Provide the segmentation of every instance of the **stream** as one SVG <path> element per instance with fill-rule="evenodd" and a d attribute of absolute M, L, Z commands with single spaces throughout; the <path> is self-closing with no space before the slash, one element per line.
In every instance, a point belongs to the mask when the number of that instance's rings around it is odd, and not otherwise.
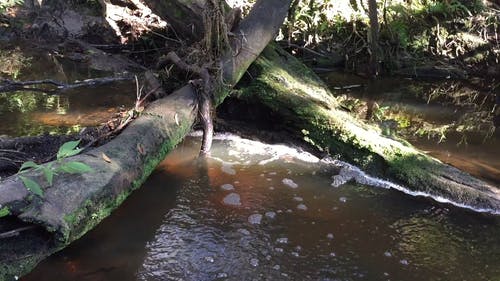
<path fill-rule="evenodd" d="M 425 197 L 413 197 L 394 190 L 350 183 L 335 187 L 331 186 L 335 168 L 330 161 L 321 160 L 309 154 L 287 146 L 266 144 L 226 134 L 216 136 L 211 157 L 205 163 L 197 160 L 200 143 L 200 136 L 187 137 L 159 166 L 139 191 L 134 193 L 125 203 L 100 225 L 70 246 L 45 260 L 23 280 L 293 280 L 496 280 L 500 275 L 500 218 L 438 203 Z"/>
<path fill-rule="evenodd" d="M 338 163 L 331 159 L 321 159 L 295 148 L 282 145 L 271 145 L 226 134 L 217 135 L 211 156 L 205 163 L 197 160 L 201 137 L 194 133 L 168 155 L 139 190 L 135 192 L 108 218 L 82 238 L 44 261 L 21 280 L 308 280 L 500 280 L 500 217 L 457 207 L 422 196 L 409 196 L 376 179 L 365 181 L 368 185 L 352 182 L 338 184 Z M 458 106 L 445 97 L 431 99 L 439 85 L 387 79 L 377 84 L 358 88 L 334 90 L 334 94 L 343 98 L 342 105 L 360 117 L 369 104 L 376 104 L 372 120 L 386 135 L 401 134 L 417 147 L 438 158 L 496 185 L 500 184 L 499 134 L 489 135 L 482 123 L 476 129 L 456 131 L 467 126 L 468 114 L 488 111 L 473 104 Z M 82 88 L 57 96 L 32 92 L 0 93 L 0 135 L 14 136 L 77 132 L 86 126 L 95 126 L 105 122 L 122 108 L 129 108 L 135 100 L 135 84 L 127 81 L 98 87 Z M 42 76 L 26 73 L 19 77 L 24 80 L 52 78 L 67 82 L 103 75 L 49 57 L 37 56 L 32 62 L 32 69 L 46 69 Z M 333 74 L 324 79 L 333 87 L 368 83 L 348 76 Z"/>

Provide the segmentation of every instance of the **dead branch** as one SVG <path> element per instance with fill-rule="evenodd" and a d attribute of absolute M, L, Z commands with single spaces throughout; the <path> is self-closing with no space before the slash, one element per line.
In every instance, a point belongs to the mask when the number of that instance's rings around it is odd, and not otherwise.
<path fill-rule="evenodd" d="M 199 120 L 202 124 L 203 132 L 203 137 L 202 146 L 200 152 L 200 156 L 208 155 L 210 151 L 212 142 L 213 132 L 212 110 L 213 106 L 212 98 L 213 84 L 207 67 L 200 67 L 196 65 L 190 65 L 186 63 L 174 52 L 169 52 L 164 61 L 170 61 L 183 70 L 187 72 L 191 72 L 197 75 L 201 78 L 203 85 L 197 81 L 193 81 L 193 86 L 196 88 L 201 88 L 200 94 L 198 97 L 198 114 Z"/>
<path fill-rule="evenodd" d="M 19 235 L 21 232 L 32 229 L 36 228 L 39 226 L 32 225 L 31 226 L 27 226 L 19 228 L 9 231 L 1 233 L 0 234 L 0 239 L 3 239 Z"/>
<path fill-rule="evenodd" d="M 19 81 L 12 80 L 6 79 L 0 79 L 0 93 L 6 92 L 23 91 L 29 91 L 42 92 L 52 94 L 60 94 L 67 90 L 74 89 L 82 87 L 94 87 L 116 82 L 121 81 L 128 81 L 133 79 L 133 77 L 105 77 L 101 78 L 96 78 L 88 79 L 81 81 L 76 81 L 73 83 L 69 84 L 54 80 L 50 79 L 41 80 Z M 41 86 L 39 87 L 32 87 L 34 86 Z"/>

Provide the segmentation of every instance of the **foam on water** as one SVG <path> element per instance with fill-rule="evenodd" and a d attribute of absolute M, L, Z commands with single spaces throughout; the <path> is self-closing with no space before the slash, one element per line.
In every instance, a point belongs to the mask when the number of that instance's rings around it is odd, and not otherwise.
<path fill-rule="evenodd" d="M 478 208 L 448 199 L 441 196 L 419 191 L 413 191 L 401 185 L 382 179 L 370 176 L 357 167 L 348 163 L 338 160 L 330 158 L 320 159 L 312 154 L 293 147 L 279 144 L 267 144 L 257 141 L 242 138 L 233 134 L 227 133 L 215 134 L 213 139 L 221 140 L 229 142 L 231 156 L 240 153 L 241 159 L 245 159 L 245 155 L 257 155 L 266 156 L 266 158 L 258 162 L 259 165 L 264 165 L 286 156 L 305 163 L 319 163 L 328 165 L 332 165 L 340 169 L 339 174 L 333 176 L 332 186 L 339 186 L 350 180 L 353 180 L 360 184 L 371 186 L 397 190 L 404 193 L 412 196 L 425 197 L 430 198 L 438 202 L 443 203 L 451 204 L 457 207 L 464 208 L 477 212 L 496 214 L 500 214 L 500 211 L 486 208 Z M 237 162 L 228 162 L 218 158 L 213 157 L 213 159 L 220 161 L 224 167 L 231 167 L 236 164 L 242 164 Z M 196 131 L 190 134 L 193 136 L 202 136 L 202 131 Z"/>
<path fill-rule="evenodd" d="M 342 161 L 329 158 L 321 159 L 322 162 L 333 165 L 337 167 L 341 167 L 339 175 L 344 174 L 348 174 L 352 177 L 348 180 L 354 179 L 353 180 L 360 184 L 389 189 L 394 189 L 402 192 L 409 195 L 417 197 L 425 197 L 430 198 L 436 201 L 441 203 L 445 203 L 453 205 L 457 207 L 464 208 L 477 212 L 496 214 L 500 214 L 500 211 L 495 210 L 491 209 L 481 208 L 477 208 L 472 206 L 457 202 L 451 200 L 438 195 L 435 195 L 420 191 L 413 191 L 401 185 L 396 184 L 392 182 L 367 175 L 366 173 L 357 167 L 348 163 Z M 335 184 L 336 179 L 334 175 L 333 179 Z M 335 186 L 334 184 L 331 185 Z"/>

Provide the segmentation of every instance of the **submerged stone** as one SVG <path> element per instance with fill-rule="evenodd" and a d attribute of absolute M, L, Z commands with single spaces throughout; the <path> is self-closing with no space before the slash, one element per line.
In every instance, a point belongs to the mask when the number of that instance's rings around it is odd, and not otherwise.
<path fill-rule="evenodd" d="M 228 191 L 234 190 L 234 186 L 231 184 L 223 184 L 222 186 L 221 184 L 221 189 Z"/>
<path fill-rule="evenodd" d="M 333 239 L 334 237 L 332 233 L 328 233 L 327 236 L 328 239 Z"/>
<path fill-rule="evenodd" d="M 297 208 L 298 210 L 302 210 L 304 211 L 308 210 L 308 207 L 304 204 L 299 204 L 298 206 L 297 204 Z"/>
<path fill-rule="evenodd" d="M 271 219 L 274 219 L 276 217 L 276 213 L 272 211 L 268 211 L 270 212 L 266 212 L 265 215 L 267 217 Z"/>
<path fill-rule="evenodd" d="M 294 200 L 298 202 L 303 202 L 303 198 L 301 197 L 295 196 L 297 197 L 293 197 L 293 201 Z"/>
<path fill-rule="evenodd" d="M 241 206 L 240 195 L 236 193 L 231 193 L 224 197 L 223 202 L 225 205 L 234 206 Z"/>
<path fill-rule="evenodd" d="M 262 220 L 262 217 L 264 217 L 260 214 L 253 214 L 248 217 L 248 222 L 251 224 L 260 224 Z"/>
<path fill-rule="evenodd" d="M 283 184 L 289 186 L 291 188 L 298 188 L 298 184 L 293 181 L 292 179 L 284 178 L 282 181 Z"/>

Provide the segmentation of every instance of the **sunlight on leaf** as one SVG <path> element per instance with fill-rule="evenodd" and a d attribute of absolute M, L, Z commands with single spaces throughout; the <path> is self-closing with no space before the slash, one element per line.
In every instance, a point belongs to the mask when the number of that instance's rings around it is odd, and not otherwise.
<path fill-rule="evenodd" d="M 33 193 L 41 197 L 43 197 L 43 191 L 39 184 L 36 182 L 26 177 L 22 176 L 20 176 L 20 177 L 24 184 L 27 189 Z"/>
<path fill-rule="evenodd" d="M 93 171 L 91 167 L 85 164 L 80 162 L 73 161 L 71 162 L 67 162 L 60 166 L 60 169 L 64 171 L 65 172 L 73 174 L 80 173 L 84 173 Z"/>
<path fill-rule="evenodd" d="M 70 141 L 65 143 L 60 147 L 58 152 L 57 155 L 57 159 L 60 159 L 76 155 L 80 152 L 81 152 L 82 149 L 77 149 L 78 146 L 80 142 L 80 140 L 76 141 Z"/>
<path fill-rule="evenodd" d="M 19 170 L 19 172 L 23 171 L 28 169 L 35 168 L 39 167 L 39 165 L 32 161 L 28 161 L 24 163 L 23 163 Z"/>
<path fill-rule="evenodd" d="M 10 214 L 10 212 L 8 208 L 9 207 L 5 207 L 1 209 L 0 210 L 0 218 L 3 217 L 4 217 Z"/>

